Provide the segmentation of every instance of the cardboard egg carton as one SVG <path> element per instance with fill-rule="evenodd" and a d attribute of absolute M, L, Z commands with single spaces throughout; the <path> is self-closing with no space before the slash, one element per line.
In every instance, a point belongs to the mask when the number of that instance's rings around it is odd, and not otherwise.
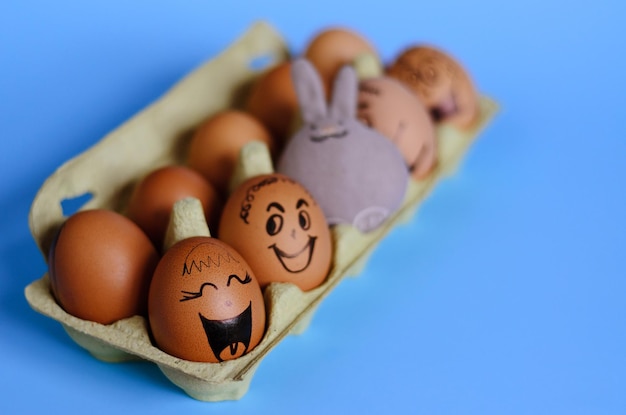
<path fill-rule="evenodd" d="M 80 209 L 105 208 L 123 212 L 134 183 L 149 172 L 163 165 L 184 163 L 185 151 L 192 132 L 207 117 L 223 109 L 240 105 L 251 84 L 262 71 L 255 69 L 259 62 L 280 62 L 289 57 L 285 43 L 271 27 L 264 23 L 257 23 L 229 48 L 188 75 L 162 97 L 109 134 L 91 148 L 62 165 L 43 185 L 33 202 L 30 214 L 31 233 L 46 258 L 55 233 L 65 219 L 61 205 L 63 201 L 86 195 L 91 198 Z M 402 207 L 382 226 L 364 235 L 354 228 L 342 225 L 333 228 L 334 248 L 333 266 L 327 280 L 320 286 L 305 293 L 290 283 L 273 283 L 264 292 L 268 319 L 264 338 L 258 346 L 242 357 L 219 363 L 201 363 L 182 360 L 159 350 L 151 341 L 147 320 L 137 316 L 106 325 L 80 319 L 66 313 L 56 302 L 51 293 L 47 274 L 26 287 L 25 296 L 33 309 L 60 322 L 71 338 L 98 359 L 111 362 L 141 359 L 156 363 L 166 377 L 192 397 L 204 401 L 232 400 L 241 398 L 246 392 L 256 369 L 264 357 L 287 335 L 301 333 L 306 329 L 317 306 L 344 277 L 358 275 L 378 242 L 393 228 L 412 218 L 420 203 L 438 181 L 454 170 L 473 141 L 497 110 L 496 103 L 485 97 L 480 97 L 480 118 L 473 129 L 463 131 L 444 125 L 438 127 L 439 151 L 439 165 L 424 181 L 411 181 Z M 246 175 L 246 157 L 254 164 L 254 152 L 248 156 L 244 155 L 239 174 Z"/>

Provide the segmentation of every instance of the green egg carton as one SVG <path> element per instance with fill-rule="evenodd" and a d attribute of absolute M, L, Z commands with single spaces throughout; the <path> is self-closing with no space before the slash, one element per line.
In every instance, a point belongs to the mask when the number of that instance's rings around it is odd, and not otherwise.
<path fill-rule="evenodd" d="M 257 62 L 269 60 L 278 63 L 289 58 L 287 46 L 279 34 L 266 23 L 261 22 L 253 25 L 244 35 L 216 57 L 202 65 L 175 85 L 163 96 L 106 136 L 91 148 L 65 163 L 46 180 L 33 202 L 29 219 L 32 234 L 45 258 L 55 234 L 65 218 L 60 202 L 86 195 L 92 197 L 80 209 L 103 208 L 123 212 L 134 183 L 149 172 L 164 165 L 184 163 L 185 152 L 192 132 L 207 117 L 223 109 L 240 106 L 250 86 L 263 70 L 255 70 Z M 333 227 L 334 252 L 332 269 L 327 279 L 321 286 L 306 292 L 289 283 L 272 283 L 264 292 L 267 314 L 266 332 L 260 344 L 243 357 L 219 363 L 203 363 L 186 361 L 163 352 L 152 344 L 146 319 L 136 316 L 106 325 L 80 319 L 66 313 L 56 302 L 51 292 L 47 273 L 26 287 L 25 295 L 32 308 L 38 312 L 60 322 L 71 338 L 97 358 L 110 363 L 141 359 L 155 363 L 170 381 L 181 388 L 191 397 L 204 401 L 236 400 L 244 395 L 260 362 L 287 335 L 305 331 L 318 305 L 344 277 L 359 275 L 370 254 L 390 230 L 413 217 L 420 203 L 439 180 L 453 172 L 479 133 L 497 111 L 496 103 L 483 95 L 480 99 L 480 118 L 473 128 L 463 131 L 448 125 L 437 126 L 439 161 L 437 168 L 424 180 L 410 182 L 403 205 L 384 225 L 365 235 L 354 228 L 342 225 Z M 246 158 L 239 170 L 246 170 Z"/>

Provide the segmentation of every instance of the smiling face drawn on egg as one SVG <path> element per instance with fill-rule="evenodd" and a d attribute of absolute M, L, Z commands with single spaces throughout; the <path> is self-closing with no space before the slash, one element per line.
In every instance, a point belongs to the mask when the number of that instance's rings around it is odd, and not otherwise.
<path fill-rule="evenodd" d="M 261 289 L 249 266 L 241 256 L 225 244 L 212 238 L 196 237 L 180 242 L 169 249 L 157 268 L 150 291 L 150 323 L 157 345 L 168 353 L 188 360 L 218 362 L 243 356 L 258 344 L 263 334 L 265 322 L 265 313 Z"/>
<path fill-rule="evenodd" d="M 274 282 L 292 282 L 305 291 L 320 284 L 325 278 L 330 267 L 332 247 L 330 232 L 322 211 L 307 191 L 295 181 L 283 175 L 271 174 L 250 179 L 239 187 L 229 198 L 221 219 L 219 237 L 241 253 L 254 270 L 261 286 Z"/>
<path fill-rule="evenodd" d="M 279 248 L 276 241 L 267 247 L 275 252 L 274 253 L 284 269 L 291 273 L 298 273 L 307 269 L 311 262 L 317 237 L 307 234 L 308 239 L 305 245 L 300 249 L 296 246 L 296 252 L 287 252 Z M 268 235 L 274 236 L 280 233 L 283 229 L 286 214 L 286 210 L 279 202 L 272 202 L 267 206 L 266 211 L 271 214 L 266 221 L 266 231 Z M 298 226 L 293 226 L 290 231 L 292 239 L 296 239 L 296 233 L 300 229 L 305 232 L 309 230 L 311 226 L 311 220 L 310 215 L 307 210 L 309 203 L 301 197 L 296 203 L 295 209 L 298 217 Z"/>

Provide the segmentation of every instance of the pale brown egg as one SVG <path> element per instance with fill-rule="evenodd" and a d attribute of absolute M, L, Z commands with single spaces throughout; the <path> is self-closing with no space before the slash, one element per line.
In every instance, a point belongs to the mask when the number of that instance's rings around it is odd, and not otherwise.
<path fill-rule="evenodd" d="M 148 238 L 137 225 L 125 217 L 115 212 L 107 210 L 85 210 L 77 213 L 68 218 L 58 232 L 49 252 L 49 274 L 52 291 L 59 304 L 68 313 L 79 318 L 103 324 L 109 324 L 121 319 L 137 315 L 147 316 L 146 309 L 149 284 L 158 260 L 158 254 Z"/>
<path fill-rule="evenodd" d="M 460 128 L 468 128 L 472 126 L 479 116 L 478 94 L 469 75 L 455 59 L 441 50 L 428 46 L 415 46 L 407 49 L 399 55 L 395 61 L 387 70 L 388 75 L 398 79 L 415 92 L 428 108 L 435 122 L 443 122 L 450 123 Z"/>
<path fill-rule="evenodd" d="M 171 211 L 175 202 L 187 197 L 194 197 L 200 200 L 204 209 L 206 219 L 210 227 L 217 224 L 222 204 L 222 200 L 211 184 L 199 173 L 188 167 L 171 165 L 159 168 L 151 172 L 136 184 L 127 207 L 127 216 L 140 226 L 160 251 L 162 246 Z"/>
<path fill-rule="evenodd" d="M 257 176 L 247 180 L 236 189 L 226 203 L 220 222 L 218 237 L 236 249 L 243 256 L 253 269 L 262 287 L 274 282 L 291 282 L 306 291 L 316 287 L 325 281 L 332 262 L 332 238 L 323 211 L 308 192 L 297 182 L 281 174 L 270 174 Z"/>
<path fill-rule="evenodd" d="M 251 91 L 246 101 L 245 109 L 251 114 L 261 121 L 269 130 L 277 142 L 278 147 L 284 143 L 288 136 L 294 120 L 298 113 L 298 104 L 291 74 L 291 61 L 286 61 L 279 64 L 261 76 L 252 87 Z"/>
<path fill-rule="evenodd" d="M 418 97 L 399 81 L 389 77 L 377 77 L 360 81 L 358 98 L 357 117 L 367 125 L 376 130 L 396 144 L 414 178 L 421 179 L 428 175 L 437 162 L 437 144 L 434 124 L 429 115 L 428 111 Z"/>
<path fill-rule="evenodd" d="M 197 128 L 191 140 L 187 156 L 188 165 L 203 175 L 223 196 L 227 193 L 230 181 L 242 147 L 247 143 L 254 140 L 266 143 L 272 153 L 274 150 L 274 143 L 270 133 L 262 123 L 250 114 L 236 110 L 224 110 L 210 117 Z"/>
<path fill-rule="evenodd" d="M 317 33 L 306 47 L 303 56 L 309 60 L 318 71 L 324 85 L 327 97 L 328 97 L 336 75 L 341 67 L 347 64 L 352 64 L 359 55 L 370 54 L 378 59 L 378 54 L 376 50 L 369 41 L 359 34 L 352 30 L 345 28 L 330 28 Z"/>
<path fill-rule="evenodd" d="M 266 314 L 262 292 L 251 268 L 237 252 L 225 243 L 211 237 L 190 237 L 177 243 L 167 250 L 155 270 L 149 292 L 149 323 L 156 345 L 165 352 L 182 359 L 201 362 L 218 362 L 238 358 L 251 351 L 262 339 L 265 329 Z"/>

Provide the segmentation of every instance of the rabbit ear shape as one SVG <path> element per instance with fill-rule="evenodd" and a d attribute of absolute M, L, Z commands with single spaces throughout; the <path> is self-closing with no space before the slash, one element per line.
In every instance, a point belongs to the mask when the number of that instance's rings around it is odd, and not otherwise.
<path fill-rule="evenodd" d="M 325 99 L 325 95 L 321 79 L 313 65 L 307 60 L 302 58 L 293 61 L 291 69 L 295 89 L 303 119 L 305 123 L 313 123 L 325 117 L 327 113 L 327 108 Z"/>
<path fill-rule="evenodd" d="M 333 118 L 354 118 L 356 113 L 356 108 L 358 89 L 358 81 L 355 69 L 350 65 L 344 65 L 337 74 L 334 81 L 332 97 L 332 101 L 330 105 L 330 113 Z"/>

